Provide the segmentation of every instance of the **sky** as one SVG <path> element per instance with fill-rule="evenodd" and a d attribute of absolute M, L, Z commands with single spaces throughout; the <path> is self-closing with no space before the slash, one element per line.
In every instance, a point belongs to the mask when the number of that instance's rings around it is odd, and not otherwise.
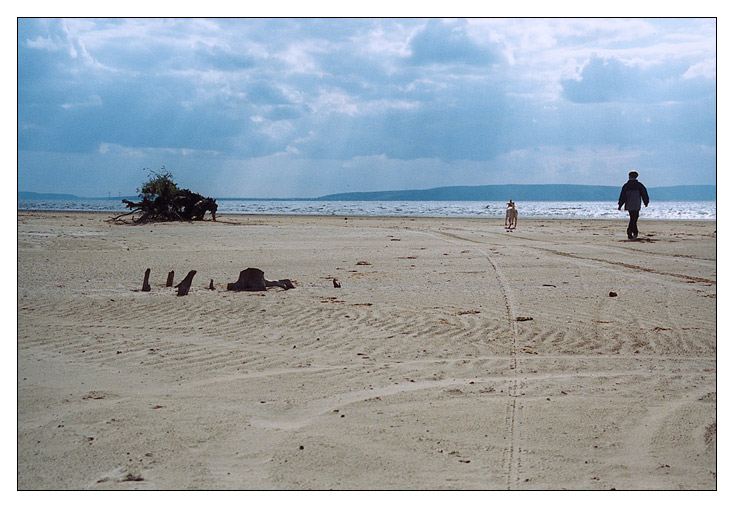
<path fill-rule="evenodd" d="M 714 18 L 474 18 L 462 19 L 388 18 L 166 19 L 162 18 L 64 19 L 19 18 L 17 24 L 17 74 L 18 190 L 75 194 L 90 197 L 133 195 L 153 171 L 170 170 L 179 186 L 211 197 L 313 198 L 330 193 L 428 188 L 457 185 L 546 184 L 623 185 L 630 170 L 636 170 L 647 187 L 716 183 L 716 58 L 717 24 Z"/>

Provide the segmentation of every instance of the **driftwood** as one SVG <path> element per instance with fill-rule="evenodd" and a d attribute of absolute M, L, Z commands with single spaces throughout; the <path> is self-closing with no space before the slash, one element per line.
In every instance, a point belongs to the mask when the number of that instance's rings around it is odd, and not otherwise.
<path fill-rule="evenodd" d="M 151 286 L 149 284 L 149 278 L 151 270 L 149 267 L 145 272 L 143 284 L 142 289 L 143 292 L 148 292 L 151 290 Z"/>
<path fill-rule="evenodd" d="M 240 272 L 239 278 L 236 282 L 227 284 L 227 290 L 240 291 L 265 291 L 267 288 L 265 284 L 264 271 L 254 268 L 249 268 Z"/>
<path fill-rule="evenodd" d="M 266 280 L 265 282 L 268 287 L 278 286 L 286 290 L 296 288 L 290 279 L 281 279 L 276 281 L 272 281 Z"/>
<path fill-rule="evenodd" d="M 248 268 L 240 272 L 239 278 L 236 282 L 227 284 L 227 290 L 238 291 L 266 291 L 268 287 L 278 286 L 285 290 L 290 289 L 295 287 L 289 279 L 283 279 L 276 281 L 266 280 L 262 270 L 255 268 Z"/>
<path fill-rule="evenodd" d="M 187 295 L 191 285 L 194 275 L 197 273 L 196 270 L 191 270 L 183 280 L 178 284 L 174 287 L 178 289 L 177 296 L 183 296 Z"/>
<path fill-rule="evenodd" d="M 240 272 L 239 278 L 236 282 L 227 284 L 227 290 L 238 291 L 265 291 L 270 287 L 279 287 L 285 290 L 296 288 L 291 279 L 282 279 L 274 281 L 265 279 L 263 270 L 255 268 L 249 268 Z M 172 286 L 178 290 L 177 296 L 184 296 L 188 294 L 194 277 L 197 271 L 192 269 L 181 282 L 173 286 L 174 271 L 170 271 L 167 278 L 166 287 Z M 151 269 L 147 268 L 145 274 L 143 284 L 142 291 L 151 291 L 149 280 Z M 210 279 L 208 290 L 215 290 L 214 281 Z M 335 287 L 341 287 L 337 279 L 333 279 Z"/>
<path fill-rule="evenodd" d="M 190 191 L 186 189 L 176 190 L 174 195 L 170 197 L 157 196 L 153 199 L 149 196 L 143 196 L 138 203 L 123 198 L 122 202 L 132 211 L 114 217 L 113 220 L 118 220 L 122 217 L 138 213 L 142 213 L 139 218 L 132 220 L 136 223 L 142 223 L 162 221 L 202 221 L 207 211 L 211 213 L 212 220 L 216 221 L 216 213 L 218 206 L 215 200 Z"/>
<path fill-rule="evenodd" d="M 337 278 L 333 278 L 333 284 L 334 288 L 341 288 L 341 285 Z"/>

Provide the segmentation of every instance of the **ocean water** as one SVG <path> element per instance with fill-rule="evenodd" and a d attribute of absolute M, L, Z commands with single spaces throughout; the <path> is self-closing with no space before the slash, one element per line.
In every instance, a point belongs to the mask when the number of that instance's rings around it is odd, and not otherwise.
<path fill-rule="evenodd" d="M 218 214 L 248 214 L 370 216 L 447 217 L 505 218 L 506 202 L 447 201 L 275 201 L 220 199 L 218 203 Z M 521 201 L 516 203 L 520 220 L 525 218 L 596 219 L 624 219 L 629 215 L 623 210 L 618 212 L 616 202 L 573 202 Z M 716 201 L 667 201 L 653 202 L 641 212 L 641 219 L 684 220 L 716 220 Z M 75 200 L 18 200 L 18 210 L 88 211 L 116 213 L 123 213 L 129 211 L 120 200 L 100 199 L 79 199 Z"/>

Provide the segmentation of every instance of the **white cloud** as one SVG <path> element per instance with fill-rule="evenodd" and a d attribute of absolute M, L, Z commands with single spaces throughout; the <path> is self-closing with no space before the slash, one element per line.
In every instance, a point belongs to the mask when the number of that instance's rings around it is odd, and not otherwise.
<path fill-rule="evenodd" d="M 82 101 L 65 103 L 61 104 L 61 108 L 68 110 L 84 107 L 97 107 L 102 105 L 102 99 L 97 95 L 93 95 Z"/>
<path fill-rule="evenodd" d="M 716 59 L 710 58 L 692 65 L 682 76 L 685 79 L 692 79 L 701 77 L 708 79 L 716 79 Z"/>
<path fill-rule="evenodd" d="M 317 113 L 331 114 L 332 113 L 339 113 L 346 114 L 350 116 L 354 116 L 359 113 L 359 108 L 356 100 L 348 94 L 341 90 L 335 89 L 330 90 L 321 90 L 315 101 L 310 104 L 310 107 Z"/>
<path fill-rule="evenodd" d="M 274 56 L 283 61 L 286 65 L 285 74 L 312 74 L 321 77 L 325 75 L 319 64 L 317 55 L 327 52 L 328 43 L 324 41 L 305 40 L 290 44 L 284 51 L 277 52 Z"/>
<path fill-rule="evenodd" d="M 355 36 L 352 41 L 356 47 L 361 49 L 366 54 L 385 59 L 405 58 L 410 56 L 409 41 L 417 30 L 415 27 L 408 28 L 398 24 L 393 24 L 388 27 L 380 25 L 374 26 L 364 35 Z"/>
<path fill-rule="evenodd" d="M 25 41 L 26 46 L 33 49 L 37 49 L 49 51 L 58 51 L 63 49 L 63 45 L 58 40 L 54 40 L 49 36 L 43 37 L 39 36 Z"/>

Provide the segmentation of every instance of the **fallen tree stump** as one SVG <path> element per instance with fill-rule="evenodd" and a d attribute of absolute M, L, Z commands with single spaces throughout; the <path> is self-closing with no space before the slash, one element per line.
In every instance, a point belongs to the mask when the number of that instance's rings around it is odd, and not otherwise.
<path fill-rule="evenodd" d="M 143 284 L 142 289 L 143 292 L 147 292 L 151 291 L 151 287 L 149 284 L 149 278 L 151 270 L 149 267 L 145 272 Z"/>
<path fill-rule="evenodd" d="M 255 268 L 249 268 L 240 272 L 239 278 L 236 282 L 227 284 L 227 290 L 240 291 L 266 291 L 267 289 L 265 284 L 264 273 L 263 271 Z"/>
<path fill-rule="evenodd" d="M 296 288 L 290 279 L 279 279 L 281 280 L 274 281 L 270 281 L 266 280 L 266 286 L 272 287 L 273 286 L 277 286 L 282 288 L 285 290 Z"/>
<path fill-rule="evenodd" d="M 187 295 L 189 290 L 195 274 L 197 273 L 196 270 L 191 270 L 183 280 L 178 284 L 174 287 L 178 289 L 177 296 L 183 296 Z"/>
<path fill-rule="evenodd" d="M 126 216 L 141 213 L 140 217 L 132 219 L 133 223 L 142 223 L 162 221 L 202 221 L 207 211 L 211 213 L 213 221 L 216 221 L 216 213 L 218 206 L 215 200 L 187 190 L 179 188 L 173 180 L 171 173 L 162 168 L 161 173 L 153 173 L 150 178 L 139 191 L 140 201 L 136 202 L 126 199 L 121 200 L 131 211 L 117 216 L 110 220 L 117 221 Z"/>
<path fill-rule="evenodd" d="M 227 284 L 227 290 L 238 291 L 266 291 L 268 287 L 278 286 L 286 290 L 291 289 L 295 287 L 289 279 L 283 279 L 276 281 L 266 280 L 262 270 L 255 268 L 248 268 L 240 272 L 239 278 L 236 282 Z"/>

